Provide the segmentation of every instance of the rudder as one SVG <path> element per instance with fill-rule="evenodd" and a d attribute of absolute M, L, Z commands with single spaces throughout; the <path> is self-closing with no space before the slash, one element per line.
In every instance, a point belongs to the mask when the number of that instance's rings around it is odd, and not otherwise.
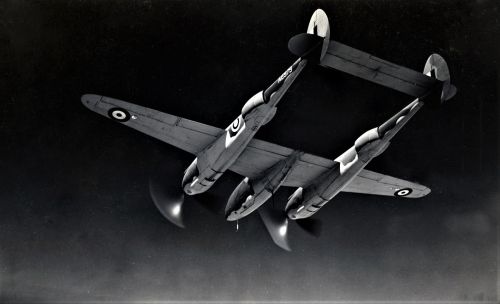
<path fill-rule="evenodd" d="M 300 57 L 305 57 L 320 62 L 327 52 L 330 40 L 330 30 L 328 17 L 324 11 L 318 8 L 313 14 L 309 22 L 307 32 L 299 34 L 291 38 L 288 43 L 288 47 L 291 53 Z"/>
<path fill-rule="evenodd" d="M 449 69 L 447 64 L 443 57 L 438 54 L 434 53 L 429 56 L 424 67 L 423 74 L 441 81 L 443 82 L 440 99 L 442 103 L 454 97 L 457 91 L 456 87 L 451 84 Z"/>

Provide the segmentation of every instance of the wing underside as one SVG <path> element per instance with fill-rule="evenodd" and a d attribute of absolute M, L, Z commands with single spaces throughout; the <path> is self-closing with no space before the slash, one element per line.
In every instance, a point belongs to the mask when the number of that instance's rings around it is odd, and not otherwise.
<path fill-rule="evenodd" d="M 83 104 L 91 110 L 116 121 L 111 112 L 114 108 L 126 112 L 129 119 L 120 122 L 125 125 L 190 153 L 196 154 L 216 139 L 223 131 L 222 129 L 134 104 L 105 96 L 88 94 L 81 97 Z M 229 169 L 234 172 L 250 178 L 256 178 L 276 163 L 292 154 L 294 150 L 289 148 L 253 138 L 243 153 Z M 286 186 L 302 186 L 333 166 L 333 161 L 309 154 L 303 154 L 301 158 L 288 176 L 284 184 Z"/>
<path fill-rule="evenodd" d="M 219 128 L 197 122 L 134 104 L 116 99 L 97 95 L 88 94 L 82 96 L 82 100 L 83 104 L 93 111 L 109 118 L 119 121 L 125 125 L 190 153 L 196 154 L 217 138 L 217 137 L 223 130 Z M 119 113 L 118 119 L 112 115 L 113 109 L 117 109 Z"/>
<path fill-rule="evenodd" d="M 158 111 L 116 99 L 103 96 L 86 94 L 82 98 L 82 102 L 91 110 L 109 118 L 116 120 L 127 126 L 191 153 L 196 154 L 208 145 L 222 133 L 222 129 Z M 363 169 L 342 191 L 347 192 L 394 196 L 403 196 L 412 198 L 424 196 L 430 192 L 427 187 L 414 183 Z M 229 169 L 238 174 L 253 179 L 260 176 L 275 164 L 291 155 L 295 150 L 257 139 L 252 139 L 245 150 Z M 295 187 L 304 187 L 310 184 L 313 180 L 333 167 L 335 161 L 310 154 L 304 153 L 287 176 L 282 186 Z M 126 112 L 125 116 L 114 117 L 111 112 L 115 109 Z"/>
<path fill-rule="evenodd" d="M 423 185 L 364 169 L 341 191 L 347 192 L 388 196 L 398 196 L 412 198 L 417 198 L 427 195 L 431 190 Z M 243 176 L 247 176 L 251 179 L 259 177 L 267 169 L 276 163 L 291 155 L 294 150 L 257 139 L 253 139 L 243 153 L 230 168 L 230 170 Z M 304 187 L 308 185 L 315 179 L 330 169 L 334 166 L 334 161 L 321 157 L 305 153 L 300 158 L 289 174 L 286 178 L 282 186 L 295 187 Z"/>
<path fill-rule="evenodd" d="M 422 197 L 430 193 L 430 189 L 422 185 L 393 177 L 368 170 L 364 169 L 341 191 L 346 192 L 377 195 L 388 196 L 397 196 L 411 198 L 417 198 Z"/>
<path fill-rule="evenodd" d="M 292 154 L 294 150 L 289 148 L 257 139 L 253 139 L 242 154 L 229 169 L 234 172 L 251 179 L 259 177 L 267 169 L 276 163 L 286 158 Z M 292 169 L 281 186 L 298 187 L 308 185 L 312 180 L 333 167 L 335 161 L 310 154 L 304 153 Z"/>

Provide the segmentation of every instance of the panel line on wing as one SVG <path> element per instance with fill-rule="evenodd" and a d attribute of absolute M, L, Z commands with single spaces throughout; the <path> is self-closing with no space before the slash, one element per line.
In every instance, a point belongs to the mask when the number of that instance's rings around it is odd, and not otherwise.
<path fill-rule="evenodd" d="M 330 55 L 340 59 L 341 60 L 346 61 L 359 67 L 365 68 L 369 70 L 375 71 L 378 74 L 382 74 L 391 78 L 394 78 L 408 84 L 416 86 L 423 89 L 427 89 L 428 88 L 424 85 L 417 82 L 411 81 L 393 74 L 387 73 L 383 71 L 379 68 L 374 68 L 357 62 L 340 56 L 334 53 L 328 52 L 326 53 Z M 389 65 L 394 68 L 396 69 L 400 69 L 400 68 L 381 60 L 380 61 L 378 57 L 370 56 L 370 60 L 371 59 L 378 62 Z"/>

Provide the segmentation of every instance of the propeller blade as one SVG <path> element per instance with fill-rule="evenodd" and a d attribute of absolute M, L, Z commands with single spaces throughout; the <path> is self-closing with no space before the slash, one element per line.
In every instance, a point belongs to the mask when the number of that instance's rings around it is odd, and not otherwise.
<path fill-rule="evenodd" d="M 288 218 L 284 212 L 262 206 L 262 207 L 257 210 L 264 224 L 274 243 L 281 248 L 287 251 L 291 251 L 288 242 Z"/>
<path fill-rule="evenodd" d="M 151 197 L 154 203 L 162 215 L 169 221 L 175 225 L 179 227 L 184 228 L 183 217 L 182 218 L 183 211 L 184 193 L 180 187 L 166 184 L 162 184 L 153 179 L 150 179 L 149 188 Z"/>
<path fill-rule="evenodd" d="M 300 228 L 301 228 L 307 233 L 316 237 L 319 237 L 321 233 L 322 226 L 322 222 L 321 221 L 317 219 L 306 218 L 304 219 L 300 219 L 296 220 L 296 222 Z"/>

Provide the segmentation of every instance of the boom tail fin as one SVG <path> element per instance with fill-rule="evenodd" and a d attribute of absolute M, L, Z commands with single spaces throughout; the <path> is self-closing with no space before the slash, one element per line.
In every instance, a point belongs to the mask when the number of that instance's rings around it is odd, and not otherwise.
<path fill-rule="evenodd" d="M 449 69 L 447 64 L 445 60 L 438 54 L 435 53 L 429 56 L 424 67 L 423 74 L 441 81 L 442 85 L 441 93 L 439 98 L 442 103 L 454 97 L 457 91 L 456 87 L 451 84 Z"/>
<path fill-rule="evenodd" d="M 311 59 L 319 63 L 325 55 L 329 46 L 330 36 L 330 30 L 328 18 L 325 12 L 318 8 L 313 14 L 308 25 L 307 32 L 299 34 L 291 38 L 288 43 L 288 47 L 291 53 L 299 57 Z"/>

